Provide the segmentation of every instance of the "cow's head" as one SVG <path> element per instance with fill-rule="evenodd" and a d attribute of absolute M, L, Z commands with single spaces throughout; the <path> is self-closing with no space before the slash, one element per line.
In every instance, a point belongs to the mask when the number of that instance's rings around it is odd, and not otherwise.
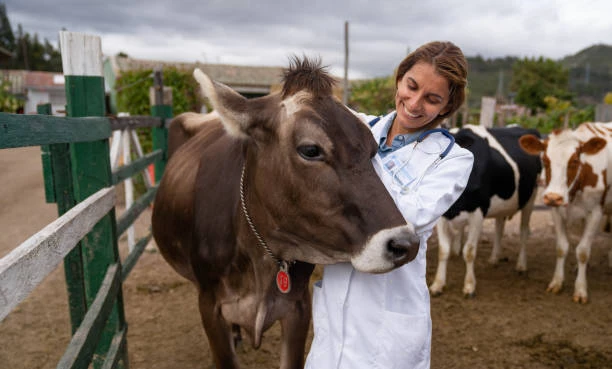
<path fill-rule="evenodd" d="M 271 249 L 279 258 L 321 264 L 349 261 L 359 270 L 367 272 L 385 272 L 414 259 L 420 245 L 412 225 L 407 224 L 375 172 L 370 159 L 376 154 L 377 147 L 369 128 L 332 95 L 333 80 L 317 62 L 294 59 L 286 72 L 282 92 L 255 99 L 246 99 L 228 87 L 212 80 L 196 68 L 194 74 L 204 94 L 218 113 L 227 132 L 245 143 L 245 169 L 246 203 L 255 225 Z"/>
<path fill-rule="evenodd" d="M 593 137 L 585 141 L 581 140 L 574 131 L 566 129 L 552 132 L 547 139 L 542 140 L 533 135 L 524 135 L 519 141 L 522 148 L 527 152 L 534 155 L 541 155 L 545 176 L 545 189 L 543 193 L 543 202 L 549 206 L 563 206 L 571 202 L 578 191 L 582 191 L 588 187 L 595 187 L 599 179 L 593 167 L 592 157 L 600 153 L 606 144 L 606 140 L 598 137 Z"/>

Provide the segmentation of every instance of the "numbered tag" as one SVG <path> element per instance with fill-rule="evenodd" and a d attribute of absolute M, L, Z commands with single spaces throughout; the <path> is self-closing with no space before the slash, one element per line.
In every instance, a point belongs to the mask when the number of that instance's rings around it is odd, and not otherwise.
<path fill-rule="evenodd" d="M 276 276 L 276 281 L 277 287 L 279 291 L 285 294 L 290 292 L 291 286 L 290 276 L 288 270 L 288 264 L 284 261 L 280 264 L 280 268 Z"/>

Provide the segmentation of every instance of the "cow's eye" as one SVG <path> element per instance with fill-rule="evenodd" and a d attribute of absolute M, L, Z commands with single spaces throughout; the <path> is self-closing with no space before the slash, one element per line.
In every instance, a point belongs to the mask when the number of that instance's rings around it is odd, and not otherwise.
<path fill-rule="evenodd" d="M 319 146 L 315 145 L 304 145 L 298 147 L 297 150 L 300 156 L 306 160 L 323 160 L 323 152 L 321 148 Z"/>

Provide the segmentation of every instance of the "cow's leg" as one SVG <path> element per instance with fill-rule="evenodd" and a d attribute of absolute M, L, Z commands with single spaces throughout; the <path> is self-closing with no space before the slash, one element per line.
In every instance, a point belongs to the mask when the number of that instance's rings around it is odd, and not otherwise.
<path fill-rule="evenodd" d="M 530 199 L 521 211 L 520 234 L 520 249 L 515 269 L 521 274 L 527 272 L 527 241 L 530 235 L 530 218 L 532 214 L 537 194 L 537 190 L 535 189 Z"/>
<path fill-rule="evenodd" d="M 500 259 L 501 249 L 501 241 L 504 231 L 506 221 L 506 217 L 495 217 L 495 232 L 492 250 L 489 260 L 489 264 L 497 265 Z"/>
<path fill-rule="evenodd" d="M 590 213 L 587 217 L 583 234 L 581 239 L 576 249 L 576 256 L 578 263 L 578 269 L 573 298 L 574 302 L 582 303 L 586 303 L 588 302 L 586 269 L 590 256 L 593 239 L 598 231 L 602 217 L 602 208 L 598 206 L 590 210 L 592 211 Z"/>
<path fill-rule="evenodd" d="M 450 228 L 450 221 L 443 217 L 442 216 L 436 225 L 436 230 L 438 238 L 438 261 L 436 273 L 433 283 L 430 286 L 430 292 L 433 296 L 437 296 L 441 295 L 445 286 L 446 282 L 447 265 L 449 256 L 452 239 L 452 232 Z"/>
<path fill-rule="evenodd" d="M 465 226 L 464 222 L 459 222 L 455 223 L 449 223 L 449 230 L 451 233 L 451 255 L 455 256 L 459 256 L 461 251 L 461 247 L 463 242 L 464 230 Z"/>
<path fill-rule="evenodd" d="M 477 252 L 477 248 L 483 224 L 484 216 L 482 212 L 479 209 L 469 215 L 468 224 L 468 230 L 467 239 L 463 249 L 463 256 L 466 267 L 466 273 L 465 275 L 463 292 L 466 297 L 473 297 L 475 294 L 476 281 L 474 269 L 474 264 Z"/>
<path fill-rule="evenodd" d="M 201 318 L 209 343 L 216 369 L 237 369 L 240 367 L 237 360 L 233 343 L 233 337 L 230 324 L 228 324 L 222 316 L 219 308 L 215 306 L 214 297 L 212 291 L 201 291 L 199 295 L 199 309 Z"/>
<path fill-rule="evenodd" d="M 560 208 L 551 208 L 550 213 L 553 221 L 556 238 L 556 264 L 553 277 L 547 288 L 547 292 L 558 293 L 562 288 L 564 280 L 564 265 L 569 247 L 569 243 L 567 235 L 567 224 L 566 219 Z"/>
<path fill-rule="evenodd" d="M 301 301 L 296 301 L 296 307 L 285 316 L 281 321 L 282 338 L 281 351 L 280 369 L 302 369 L 304 366 L 304 351 L 311 318 L 311 302 L 310 293 L 306 287 L 304 295 Z"/>

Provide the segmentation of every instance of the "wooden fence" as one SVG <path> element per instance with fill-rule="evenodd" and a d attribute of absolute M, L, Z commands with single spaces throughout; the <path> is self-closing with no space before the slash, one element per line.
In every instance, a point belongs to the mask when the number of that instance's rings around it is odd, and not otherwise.
<path fill-rule="evenodd" d="M 154 185 L 116 220 L 115 213 L 115 185 L 144 170 L 148 166 L 154 163 L 156 182 L 160 179 L 165 165 L 167 138 L 165 123 L 172 115 L 172 107 L 162 102 L 161 71 L 155 73 L 156 91 L 150 117 L 105 118 L 101 45 L 99 37 L 69 32 L 60 32 L 60 46 L 66 83 L 67 117 L 49 117 L 50 105 L 40 105 L 38 115 L 0 114 L 0 149 L 41 145 L 45 184 L 45 194 L 48 202 L 56 202 L 60 217 L 20 245 L 0 260 L 0 322 L 51 272 L 63 261 L 67 285 L 72 331 L 72 339 L 57 368 L 88 368 L 92 363 L 94 368 L 128 368 L 126 328 L 123 306 L 122 285 L 150 239 L 150 234 L 140 239 L 122 263 L 118 251 L 118 239 L 152 201 L 157 189 Z M 152 127 L 153 151 L 127 165 L 111 170 L 109 148 L 109 138 L 114 130 L 135 126 Z"/>

